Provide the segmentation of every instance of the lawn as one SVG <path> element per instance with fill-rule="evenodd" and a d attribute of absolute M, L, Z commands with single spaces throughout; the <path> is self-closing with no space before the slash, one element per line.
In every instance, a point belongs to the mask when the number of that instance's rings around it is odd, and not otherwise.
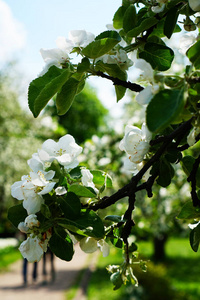
<path fill-rule="evenodd" d="M 3 272 L 7 270 L 10 264 L 16 261 L 21 258 L 21 255 L 19 251 L 16 247 L 5 247 L 7 248 L 0 249 L 0 272 Z"/>
<path fill-rule="evenodd" d="M 167 251 L 167 259 L 165 262 L 157 264 L 153 263 L 152 261 L 148 261 L 148 271 L 145 273 L 136 268 L 135 273 L 140 283 L 138 288 L 131 286 L 122 287 L 122 288 L 114 292 L 112 285 L 109 280 L 109 275 L 105 269 L 108 264 L 120 264 L 121 260 L 121 254 L 114 249 L 108 257 L 104 258 L 100 255 L 97 264 L 97 269 L 92 275 L 88 289 L 88 300 L 102 300 L 103 298 L 111 300 L 154 300 L 152 299 L 161 300 L 200 300 L 200 252 L 194 253 L 190 247 L 188 239 L 171 239 L 167 244 L 166 253 Z M 140 251 L 144 254 L 146 259 L 150 260 L 152 255 L 152 244 L 148 242 L 142 242 L 138 245 Z"/>

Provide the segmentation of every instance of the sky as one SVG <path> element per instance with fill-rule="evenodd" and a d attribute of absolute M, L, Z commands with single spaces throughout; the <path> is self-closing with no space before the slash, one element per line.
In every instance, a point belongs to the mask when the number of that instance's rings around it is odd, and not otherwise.
<path fill-rule="evenodd" d="M 21 81 L 25 90 L 27 90 L 30 81 L 37 77 L 44 65 L 44 63 L 39 51 L 42 48 L 47 49 L 56 47 L 55 41 L 58 36 L 63 36 L 68 37 L 68 31 L 75 29 L 84 29 L 97 35 L 101 32 L 106 30 L 106 25 L 111 24 L 114 13 L 121 4 L 121 0 L 76 0 L 72 1 L 66 0 L 14 0 L 0 0 L 0 66 L 12 60 L 17 60 L 18 68 L 22 74 Z M 103 79 L 93 80 L 90 82 L 98 88 L 98 96 L 109 109 L 115 104 L 114 89 L 111 83 Z"/>

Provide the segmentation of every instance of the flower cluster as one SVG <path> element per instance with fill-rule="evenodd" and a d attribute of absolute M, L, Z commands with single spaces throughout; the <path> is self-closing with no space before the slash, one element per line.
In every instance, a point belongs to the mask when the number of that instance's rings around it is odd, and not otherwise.
<path fill-rule="evenodd" d="M 70 175 L 70 171 L 77 167 L 79 163 L 77 157 L 82 151 L 82 147 L 75 143 L 75 139 L 70 135 L 68 134 L 60 138 L 58 143 L 51 139 L 46 140 L 38 151 L 32 155 L 32 158 L 28 160 L 28 164 L 32 171 L 27 175 L 22 176 L 21 180 L 14 183 L 11 188 L 11 195 L 18 200 L 22 200 L 24 209 L 27 211 L 27 216 L 24 221 L 19 222 L 18 227 L 19 230 L 27 235 L 27 239 L 21 243 L 19 249 L 25 259 L 31 262 L 39 261 L 46 250 L 52 235 L 52 223 L 49 225 L 45 225 L 39 221 L 45 219 L 47 214 L 43 214 L 43 209 L 47 209 L 51 215 L 51 213 L 45 199 L 44 195 L 52 195 L 52 204 L 56 206 L 54 214 L 57 214 L 57 218 L 62 218 L 63 212 L 59 213 L 59 205 L 57 206 L 58 197 L 64 197 L 68 194 L 68 190 L 71 184 L 75 184 L 79 192 L 79 184 L 83 187 L 89 188 L 88 192 L 95 198 L 99 195 L 99 191 L 96 187 L 93 181 L 93 175 L 89 170 L 84 167 L 78 167 L 80 174 L 74 180 Z M 109 255 L 109 247 L 104 239 L 96 239 L 84 236 L 80 242 L 81 249 L 87 253 L 93 252 L 100 248 L 104 256 Z M 69 236 L 73 241 L 76 237 L 66 229 L 66 232 Z M 65 183 L 62 185 L 63 177 Z M 47 215 L 47 223 L 49 218 Z M 43 216 L 41 220 L 41 215 Z"/>
<path fill-rule="evenodd" d="M 28 160 L 28 164 L 32 171 L 27 175 L 22 176 L 21 181 L 16 182 L 12 185 L 11 190 L 11 195 L 18 200 L 23 200 L 23 205 L 26 210 L 28 214 L 34 214 L 40 211 L 41 206 L 44 202 L 43 195 L 47 194 L 52 191 L 57 182 L 53 180 L 56 171 L 50 170 L 46 172 L 46 169 L 50 167 L 53 161 L 56 160 L 64 169 L 68 169 L 75 168 L 78 164 L 77 156 L 82 152 L 82 147 L 76 144 L 75 140 L 72 136 L 68 134 L 60 138 L 58 142 L 49 139 L 44 142 L 41 149 L 38 150 L 38 152 L 33 154 L 31 159 Z"/>
<path fill-rule="evenodd" d="M 54 65 L 59 68 L 61 68 L 66 65 L 65 64 L 69 62 L 70 60 L 69 54 L 74 50 L 72 49 L 76 49 L 77 52 L 80 52 L 80 49 L 85 47 L 94 40 L 95 37 L 94 34 L 87 32 L 84 30 L 73 30 L 69 32 L 69 40 L 64 37 L 58 37 L 56 41 L 57 48 L 49 49 L 41 49 L 40 52 L 45 63 L 46 63 L 44 68 L 42 72 L 41 71 L 40 76 L 46 73 L 51 66 Z"/>
<path fill-rule="evenodd" d="M 125 131 L 125 135 L 121 141 L 119 145 L 120 150 L 124 151 L 127 153 L 128 157 L 124 162 L 124 167 L 125 169 L 130 171 L 134 174 L 136 174 L 143 166 L 143 161 L 145 156 L 149 150 L 149 143 L 152 137 L 152 133 L 147 128 L 146 124 L 142 124 L 142 130 L 135 126 L 129 125 L 126 126 Z M 148 178 L 149 174 L 145 174 L 144 180 Z"/>

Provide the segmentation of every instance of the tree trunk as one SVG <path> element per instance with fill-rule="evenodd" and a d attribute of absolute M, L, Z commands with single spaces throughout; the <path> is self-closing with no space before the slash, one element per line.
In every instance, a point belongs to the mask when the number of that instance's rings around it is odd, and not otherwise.
<path fill-rule="evenodd" d="M 161 261 L 165 260 L 166 256 L 165 248 L 166 242 L 168 238 L 168 235 L 166 234 L 162 234 L 160 235 L 156 237 L 155 236 L 153 240 L 154 252 L 154 257 L 155 261 Z"/>

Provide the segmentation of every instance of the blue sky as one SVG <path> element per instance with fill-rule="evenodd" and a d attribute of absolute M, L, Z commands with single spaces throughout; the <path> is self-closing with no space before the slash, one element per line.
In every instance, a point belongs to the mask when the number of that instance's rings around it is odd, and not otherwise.
<path fill-rule="evenodd" d="M 97 35 L 102 31 L 106 30 L 105 25 L 112 22 L 113 14 L 121 3 L 121 0 L 103 0 L 99 1 L 91 0 L 76 0 L 72 1 L 64 0 L 36 0 L 32 1 L 28 0 L 9 0 L 5 1 L 1 0 L 0 2 L 6 3 L 10 9 L 14 20 L 19 22 L 24 33 L 24 45 L 16 55 L 24 66 L 24 68 L 28 69 L 28 73 L 37 74 L 40 70 L 43 64 L 39 51 L 40 48 L 55 48 L 55 41 L 58 36 L 68 36 L 68 32 L 73 29 L 84 29 Z"/>
<path fill-rule="evenodd" d="M 105 30 L 107 24 L 111 24 L 114 13 L 121 4 L 122 0 L 73 0 L 75 1 L 64 0 L 0 0 L 0 63 L 14 59 L 17 59 L 20 72 L 23 74 L 21 80 L 24 90 L 27 91 L 29 82 L 37 76 L 44 66 L 44 63 L 39 52 L 40 48 L 48 49 L 56 47 L 55 41 L 58 36 L 64 36 L 68 37 L 68 31 L 75 29 L 83 29 L 96 35 Z M 98 96 L 108 108 L 116 107 L 116 103 L 114 89 L 111 83 L 102 79 L 94 80 L 89 81 L 98 89 Z"/>

